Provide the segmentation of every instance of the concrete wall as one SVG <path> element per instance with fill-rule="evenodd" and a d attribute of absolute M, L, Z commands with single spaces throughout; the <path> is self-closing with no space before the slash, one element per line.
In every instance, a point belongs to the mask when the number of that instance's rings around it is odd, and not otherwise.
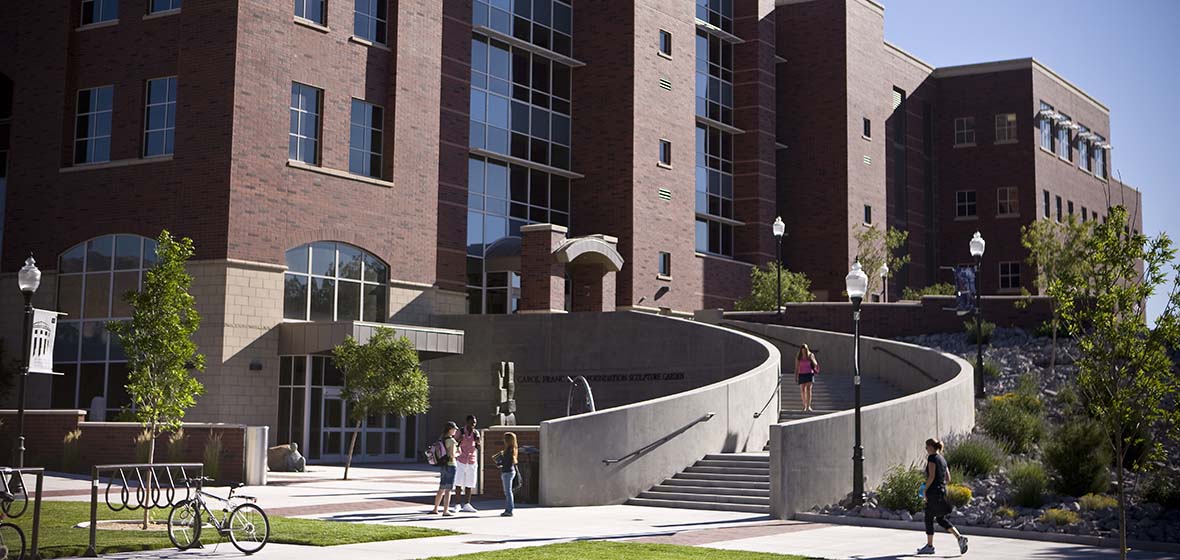
<path fill-rule="evenodd" d="M 954 356 L 914 345 L 863 337 L 861 343 L 861 376 L 877 376 L 908 392 L 908 396 L 862 408 L 862 442 L 865 458 L 866 490 L 875 488 L 890 467 L 920 461 L 925 455 L 923 444 L 925 439 L 970 431 L 974 424 L 973 369 L 967 362 Z M 852 490 L 852 450 L 854 442 L 854 412 L 852 410 L 770 426 L 771 490 L 771 514 L 784 519 L 818 504 L 833 503 L 843 498 Z M 852 339 L 850 335 L 779 326 L 736 322 L 728 324 L 796 343 L 804 342 L 824 350 L 823 359 L 828 371 L 851 371 Z"/>
<path fill-rule="evenodd" d="M 690 344 L 682 354 L 663 356 L 672 362 L 693 363 L 709 367 L 720 380 L 710 385 L 647 401 L 541 423 L 541 503 L 548 506 L 567 506 L 619 504 L 687 467 L 708 453 L 757 451 L 763 449 L 773 414 L 755 416 L 770 398 L 777 400 L 777 383 L 779 375 L 779 353 L 772 345 L 762 340 L 727 329 L 680 319 L 652 318 L 662 322 L 659 331 L 680 332 Z M 758 360 L 739 372 L 727 372 L 736 361 L 747 362 L 753 356 Z M 624 459 L 611 465 L 604 462 L 609 459 Z M 629 354 L 622 347 L 616 353 Z"/>

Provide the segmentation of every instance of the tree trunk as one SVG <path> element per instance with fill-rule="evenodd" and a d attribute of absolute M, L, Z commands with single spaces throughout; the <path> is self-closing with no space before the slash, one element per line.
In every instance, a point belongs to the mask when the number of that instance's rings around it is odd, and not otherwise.
<path fill-rule="evenodd" d="M 343 477 L 343 481 L 348 479 L 348 474 L 352 460 L 356 441 L 361 427 L 362 421 L 356 421 L 356 430 L 352 435 L 346 459 L 346 463 Z"/>
<path fill-rule="evenodd" d="M 152 479 L 154 472 L 152 468 L 147 468 L 146 482 L 145 503 L 143 509 L 142 530 L 148 530 L 150 523 L 150 506 L 152 502 Z M 151 429 L 151 438 L 149 442 L 149 449 L 148 464 L 154 463 L 154 456 L 157 434 L 156 430 L 158 426 L 153 422 Z"/>
<path fill-rule="evenodd" d="M 1054 376 L 1055 374 L 1056 352 L 1057 348 L 1058 322 L 1055 318 L 1051 319 L 1052 325 L 1051 350 L 1050 355 L 1049 371 L 1050 377 Z"/>
<path fill-rule="evenodd" d="M 1126 514 L 1126 498 L 1124 474 L 1123 470 L 1125 447 L 1124 440 L 1120 432 L 1119 440 L 1116 445 L 1117 451 L 1116 461 L 1118 492 L 1119 538 L 1120 560 L 1127 560 L 1127 537 Z"/>

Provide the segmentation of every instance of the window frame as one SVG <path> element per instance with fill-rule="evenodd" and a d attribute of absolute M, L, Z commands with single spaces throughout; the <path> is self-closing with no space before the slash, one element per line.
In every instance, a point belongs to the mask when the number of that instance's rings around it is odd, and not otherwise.
<path fill-rule="evenodd" d="M 664 251 L 658 252 L 657 273 L 658 276 L 664 278 L 670 278 L 672 275 L 672 261 L 671 263 L 672 256 L 670 252 Z"/>
<path fill-rule="evenodd" d="M 673 56 L 673 36 L 671 32 L 660 28 L 658 31 L 657 52 L 664 57 L 671 59 Z"/>
<path fill-rule="evenodd" d="M 74 138 L 72 145 L 72 159 L 73 165 L 87 165 L 103 163 L 110 163 L 111 159 L 111 147 L 113 134 L 114 84 L 77 89 L 75 103 Z M 86 112 L 80 112 L 78 106 L 83 91 L 99 91 L 97 90 L 110 89 L 110 109 L 91 110 L 89 106 Z M 94 132 L 92 122 L 100 115 L 106 113 L 110 115 L 109 129 L 105 135 L 99 135 L 89 136 Z M 107 146 L 105 159 L 91 159 L 90 154 L 94 140 L 107 138 Z M 87 132 L 88 136 L 82 137 L 77 136 L 79 120 L 85 114 L 88 120 Z M 77 156 L 78 142 L 85 141 L 87 157 L 80 162 Z"/>
<path fill-rule="evenodd" d="M 145 83 L 143 134 L 142 138 L 143 146 L 141 152 L 143 158 L 166 157 L 174 155 L 175 149 L 175 121 L 177 102 L 178 76 L 173 75 L 148 79 Z M 165 136 L 164 152 L 155 154 L 149 153 L 150 144 L 149 137 L 152 133 L 161 133 Z M 164 126 L 160 128 L 149 128 L 151 108 L 164 106 Z M 165 84 L 165 102 L 152 104 L 151 97 L 152 84 L 163 80 Z"/>
<path fill-rule="evenodd" d="M 862 138 L 868 140 L 872 140 L 872 127 L 871 120 L 867 117 L 862 117 Z"/>
<path fill-rule="evenodd" d="M 1056 220 L 1059 224 L 1063 221 L 1063 200 L 1062 196 L 1058 195 L 1055 198 Z"/>
<path fill-rule="evenodd" d="M 384 176 L 384 107 L 358 98 L 353 97 L 350 103 L 349 166 L 348 171 L 353 174 L 382 180 Z M 364 164 L 369 167 L 368 171 L 353 169 L 353 152 L 359 152 L 364 154 Z M 353 132 L 358 128 L 363 129 L 362 140 L 369 145 L 353 146 Z M 354 120 L 357 104 L 363 105 L 366 121 L 359 124 Z M 372 146 L 375 135 L 378 146 Z M 373 128 L 374 122 L 381 128 Z M 376 160 L 376 165 L 374 169 L 374 156 Z M 380 111 L 378 115 L 373 114 Z"/>
<path fill-rule="evenodd" d="M 872 206 L 868 204 L 865 204 L 863 210 L 864 208 L 863 224 L 868 226 L 872 226 Z"/>
<path fill-rule="evenodd" d="M 377 323 L 387 323 L 390 312 L 390 295 L 388 291 L 391 284 L 392 274 L 391 266 L 377 255 L 361 247 L 344 242 L 329 240 L 319 240 L 297 246 L 285 251 L 284 257 L 294 251 L 303 249 L 307 260 L 307 270 L 292 270 L 289 266 L 283 275 L 284 287 L 283 322 L 314 322 L 326 319 L 312 319 L 312 279 L 330 280 L 332 286 L 332 308 L 330 321 L 350 321 Z M 288 317 L 286 289 L 287 281 L 291 275 L 306 279 L 302 318 Z M 359 285 L 357 319 L 340 319 L 340 295 L 342 283 Z M 314 250 L 317 245 L 331 245 L 333 255 L 333 274 L 327 275 L 314 271 Z M 347 247 L 356 251 L 361 257 L 358 278 L 347 278 L 341 275 L 344 266 L 341 247 Z M 377 286 L 379 290 L 385 290 L 374 320 L 365 320 L 365 299 L 368 294 L 366 288 Z M 368 264 L 366 256 L 370 257 L 384 267 L 384 282 L 378 271 L 376 280 L 365 279 Z"/>
<path fill-rule="evenodd" d="M 997 113 L 994 118 L 994 130 L 995 136 L 994 143 L 999 144 L 1008 144 L 1018 142 L 1018 135 L 1019 131 L 1018 124 L 1018 118 L 1016 113 Z"/>
<path fill-rule="evenodd" d="M 978 219 L 978 195 L 976 190 L 961 190 L 955 192 L 955 219 L 959 220 Z"/>
<path fill-rule="evenodd" d="M 669 139 L 659 138 L 659 146 L 658 163 L 663 166 L 668 167 L 672 167 L 673 162 L 672 155 L 672 143 Z"/>
<path fill-rule="evenodd" d="M 80 3 L 80 27 L 84 27 L 109 22 L 119 22 L 119 0 L 82 0 Z M 91 21 L 86 21 L 86 8 L 88 4 L 91 6 Z M 113 6 L 113 13 L 109 14 L 110 17 L 102 17 L 107 14 L 106 8 Z"/>
<path fill-rule="evenodd" d="M 177 11 L 181 10 L 182 6 L 182 0 L 147 0 L 147 12 L 149 15 L 154 14 L 158 14 Z M 161 2 L 159 1 L 167 2 L 170 7 L 157 9 L 155 6 L 156 2 Z"/>
<path fill-rule="evenodd" d="M 327 17 L 328 7 L 328 0 L 295 0 L 294 7 L 294 17 L 299 20 L 311 23 L 321 27 L 328 27 Z M 307 10 L 307 6 L 313 3 L 319 4 L 320 20 L 310 18 L 306 16 Z M 304 15 L 299 15 L 300 7 L 303 8 Z"/>
<path fill-rule="evenodd" d="M 363 12 L 357 9 L 357 2 L 354 0 L 353 5 L 354 18 L 352 35 L 356 38 L 375 44 L 385 46 L 388 40 L 388 0 L 362 0 L 373 13 Z M 358 28 L 364 19 L 365 24 L 364 31 L 358 33 Z M 366 36 L 370 29 L 372 29 L 373 37 Z M 384 18 L 380 17 L 384 11 Z"/>
<path fill-rule="evenodd" d="M 1056 130 L 1055 141 L 1056 154 L 1058 158 L 1064 161 L 1073 162 L 1074 157 L 1071 143 L 1070 132 L 1070 128 L 1058 125 Z M 1064 120 L 1072 122 L 1072 119 L 1067 115 L 1063 113 L 1059 113 Z"/>
<path fill-rule="evenodd" d="M 295 133 L 289 130 L 289 146 L 288 159 L 314 166 L 322 166 L 322 139 L 324 90 L 314 86 L 300 82 L 292 81 L 291 98 L 289 102 L 289 113 L 299 113 L 299 117 L 309 113 L 315 116 L 314 136 L 307 136 L 302 129 L 303 119 L 297 117 L 298 129 Z M 315 92 L 315 113 L 291 105 L 296 102 L 297 88 L 303 88 Z M 313 144 L 313 161 L 309 162 L 304 160 L 299 157 L 303 152 L 302 148 L 305 141 L 310 140 Z M 293 139 L 296 143 L 296 157 L 292 158 L 290 152 L 290 143 Z"/>
<path fill-rule="evenodd" d="M 998 263 L 998 273 L 999 279 L 998 286 L 1000 291 L 1008 292 L 1011 291 L 1018 291 L 1022 288 L 1021 277 L 1021 261 L 1002 261 Z"/>
<path fill-rule="evenodd" d="M 975 116 L 954 117 L 954 147 L 970 147 L 976 145 Z"/>
<path fill-rule="evenodd" d="M 1018 217 L 1020 215 L 1019 206 L 1019 191 L 1018 187 L 1012 186 L 1005 186 L 997 188 L 997 203 L 996 218 Z"/>

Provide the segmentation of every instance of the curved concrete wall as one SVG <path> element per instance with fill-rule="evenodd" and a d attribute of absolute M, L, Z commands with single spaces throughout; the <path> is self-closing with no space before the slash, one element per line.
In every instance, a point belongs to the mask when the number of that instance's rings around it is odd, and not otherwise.
<path fill-rule="evenodd" d="M 774 346 L 756 337 L 711 325 L 679 319 L 649 316 L 660 323 L 652 326 L 662 331 L 677 332 L 688 343 L 684 355 L 671 357 L 675 360 L 714 364 L 723 381 L 664 397 L 586 414 L 541 422 L 541 503 L 550 506 L 601 505 L 621 503 L 693 464 L 708 453 L 760 451 L 767 441 L 769 425 L 776 419 L 779 354 Z M 737 360 L 746 361 L 753 357 L 757 362 L 734 377 L 722 374 L 723 366 Z M 767 413 L 754 417 L 773 398 Z M 604 460 L 622 458 L 618 463 L 606 464 Z"/>
<path fill-rule="evenodd" d="M 861 344 L 861 375 L 879 377 L 904 390 L 907 396 L 862 408 L 862 440 L 867 491 L 875 488 L 890 467 L 925 460 L 924 439 L 971 431 L 975 423 L 972 366 L 956 356 L 905 343 L 862 337 Z M 774 425 L 770 429 L 771 491 L 771 511 L 774 516 L 786 519 L 815 505 L 833 503 L 845 497 L 852 489 L 852 458 L 854 439 L 854 413 L 852 410 Z M 846 373 L 851 384 L 853 337 L 849 335 L 791 327 L 727 321 L 721 323 L 769 337 L 785 347 L 805 343 L 818 351 L 824 371 Z"/>

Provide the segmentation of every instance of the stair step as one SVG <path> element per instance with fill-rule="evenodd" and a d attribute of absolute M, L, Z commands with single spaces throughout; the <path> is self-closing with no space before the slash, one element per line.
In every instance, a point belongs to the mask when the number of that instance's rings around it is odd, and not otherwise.
<path fill-rule="evenodd" d="M 729 474 L 687 472 L 674 474 L 673 478 L 684 480 L 699 480 L 722 481 L 747 482 L 769 482 L 769 475 Z"/>
<path fill-rule="evenodd" d="M 728 480 L 716 480 L 681 478 L 672 478 L 664 481 L 660 486 L 675 487 L 679 487 L 683 486 L 687 487 L 698 488 L 706 487 L 713 488 L 721 488 L 729 490 L 745 489 L 752 490 L 762 490 L 769 491 L 770 485 L 769 480 L 761 482 L 738 481 Z"/>
<path fill-rule="evenodd" d="M 669 500 L 642 498 L 634 498 L 627 501 L 627 505 L 634 505 L 654 507 L 667 507 L 671 508 L 742 512 L 766 514 L 770 513 L 769 505 L 742 504 L 711 502 Z"/>
<path fill-rule="evenodd" d="M 651 488 L 650 492 L 663 493 L 675 493 L 698 494 L 760 497 L 769 498 L 769 489 L 747 488 L 738 488 L 727 486 L 693 486 L 660 484 Z"/>
<path fill-rule="evenodd" d="M 688 468 L 683 472 L 696 474 L 698 473 L 744 475 L 754 475 L 769 476 L 769 467 L 758 468 L 756 467 L 749 467 L 739 468 L 723 467 L 701 466 L 694 465 Z"/>
<path fill-rule="evenodd" d="M 703 460 L 743 461 L 754 462 L 769 462 L 769 455 L 765 453 L 724 453 L 722 454 L 709 454 L 705 456 Z"/>
<path fill-rule="evenodd" d="M 735 461 L 711 459 L 705 459 L 697 462 L 694 467 L 710 467 L 730 469 L 740 469 L 757 468 L 755 469 L 769 468 L 769 455 L 765 460 L 755 461 Z"/>
<path fill-rule="evenodd" d="M 703 494 L 684 492 L 660 492 L 648 491 L 640 493 L 639 498 L 644 499 L 674 500 L 678 501 L 709 502 L 733 504 L 769 505 L 769 497 L 711 494 Z"/>

